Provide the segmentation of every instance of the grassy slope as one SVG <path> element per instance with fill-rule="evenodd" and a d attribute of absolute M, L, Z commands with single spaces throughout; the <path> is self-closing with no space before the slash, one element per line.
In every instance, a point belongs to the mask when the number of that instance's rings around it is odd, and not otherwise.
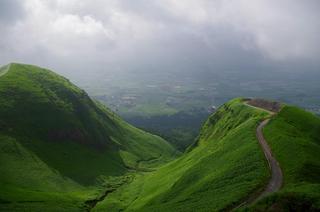
<path fill-rule="evenodd" d="M 173 152 L 172 148 L 160 138 L 141 131 L 129 125 L 100 104 L 91 100 L 84 92 L 73 85 L 67 80 L 49 71 L 33 66 L 12 64 L 6 74 L 0 77 L 0 210 L 64 211 L 72 211 L 84 207 L 83 202 L 97 195 L 99 188 L 83 186 L 91 184 L 100 176 L 119 176 L 125 174 L 128 166 L 145 170 L 170 159 Z M 124 185 L 96 206 L 96 210 L 116 211 L 123 209 L 130 211 L 195 211 L 220 210 L 237 203 L 263 185 L 268 175 L 265 160 L 255 137 L 256 123 L 269 115 L 262 110 L 247 106 L 237 99 L 225 105 L 209 118 L 202 128 L 198 141 L 186 154 L 154 171 L 137 173 L 132 182 Z M 313 115 L 294 107 L 287 106 L 267 125 L 264 131 L 266 138 L 283 169 L 285 180 L 284 188 L 278 193 L 260 201 L 249 209 L 255 210 L 296 209 L 315 209 L 320 207 L 319 182 L 319 144 L 320 120 Z M 112 181 L 124 181 L 121 177 L 115 177 Z M 4 69 L 0 69 L 0 74 L 4 73 Z"/>
<path fill-rule="evenodd" d="M 5 74 L 6 74 L 10 66 L 11 65 L 5 65 L 7 66 L 0 67 L 0 77 Z"/>
<path fill-rule="evenodd" d="M 268 173 L 262 152 L 255 136 L 255 132 L 257 124 L 260 120 L 269 115 L 261 110 L 246 106 L 238 98 L 220 108 L 216 113 L 209 118 L 202 128 L 198 141 L 190 151 L 178 159 L 163 166 L 154 172 L 141 174 L 136 176 L 132 183 L 122 187 L 117 191 L 109 195 L 107 199 L 96 206 L 96 210 L 102 209 L 110 211 L 117 211 L 120 209 L 144 211 L 205 211 L 210 210 L 214 211 L 222 209 L 238 202 L 245 198 L 247 194 L 252 192 L 265 183 Z"/>
<path fill-rule="evenodd" d="M 285 106 L 279 114 L 265 127 L 264 132 L 266 138 L 273 152 L 280 164 L 284 173 L 284 184 L 283 188 L 279 193 L 275 194 L 253 206 L 251 210 L 281 210 L 285 211 L 292 210 L 320 210 L 320 154 L 320 119 L 312 114 L 292 106 Z"/>
<path fill-rule="evenodd" d="M 8 72 L 0 77 L 0 152 L 1 162 L 0 183 L 7 186 L 1 188 L 0 197 L 3 207 L 12 207 L 12 201 L 18 201 L 24 206 L 33 207 L 37 203 L 29 204 L 25 202 L 38 195 L 43 200 L 50 200 L 49 196 L 54 196 L 54 201 L 58 198 L 64 199 L 64 195 L 55 195 L 56 192 L 74 192 L 72 198 L 80 199 L 88 198 L 90 195 L 83 186 L 95 183 L 102 176 L 120 176 L 127 172 L 127 167 L 137 168 L 162 163 L 172 158 L 173 148 L 166 142 L 160 138 L 133 127 L 122 120 L 100 104 L 91 100 L 85 92 L 73 85 L 66 79 L 50 71 L 35 66 L 18 64 L 11 64 Z M 71 196 L 66 194 L 67 199 Z"/>
<path fill-rule="evenodd" d="M 78 184 L 73 181 L 62 176 L 56 171 L 49 167 L 33 153 L 29 151 L 13 138 L 6 136 L 0 136 L 0 168 L 1 172 L 0 179 L 0 185 L 1 189 L 0 196 L 0 211 L 19 211 L 23 210 L 42 211 L 75 211 L 84 206 L 83 203 L 86 199 L 95 197 L 97 190 L 86 188 Z"/>

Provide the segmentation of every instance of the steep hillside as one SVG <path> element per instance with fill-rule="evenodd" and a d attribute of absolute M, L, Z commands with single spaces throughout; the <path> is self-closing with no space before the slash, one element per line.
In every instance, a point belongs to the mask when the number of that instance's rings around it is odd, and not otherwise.
<path fill-rule="evenodd" d="M 222 210 L 277 211 L 316 211 L 320 209 L 319 165 L 320 161 L 319 150 L 320 119 L 309 113 L 294 107 L 282 105 L 279 114 L 274 114 L 256 106 L 252 106 L 240 99 L 235 99 L 219 108 L 217 112 L 211 116 L 203 126 L 197 142 L 182 156 L 151 173 L 143 173 L 137 176 L 133 182 L 122 187 L 96 206 L 96 210 L 116 211 L 120 210 L 131 211 L 218 211 Z M 284 183 L 281 189 L 273 195 L 261 196 L 269 181 L 270 175 L 267 164 L 256 137 L 256 131 L 258 124 L 265 119 L 271 119 L 264 129 L 265 137 L 271 148 L 272 153 L 279 162 L 284 175 Z M 251 205 L 247 204 L 253 201 Z"/>
<path fill-rule="evenodd" d="M 120 176 L 132 170 L 142 170 L 172 159 L 175 151 L 167 142 L 160 138 L 140 130 L 126 123 L 112 112 L 100 104 L 91 100 L 85 92 L 75 86 L 66 79 L 48 70 L 29 65 L 11 64 L 1 69 L 0 84 L 0 181 L 1 188 L 0 202 L 7 203 L 18 202 L 34 202 L 40 203 L 52 196 L 57 200 L 65 197 L 53 193 L 58 192 L 69 193 L 67 198 L 76 198 L 84 194 L 84 185 L 95 185 L 103 180 L 103 176 Z M 90 196 L 90 192 L 85 191 L 85 196 Z M 32 195 L 40 197 L 34 199 Z"/>
<path fill-rule="evenodd" d="M 5 65 L 7 66 L 0 67 L 0 76 L 1 76 L 7 73 L 8 69 L 9 69 L 10 65 Z"/>
<path fill-rule="evenodd" d="M 231 207 L 237 204 L 247 197 L 247 195 L 261 190 L 265 184 L 269 175 L 266 162 L 255 135 L 257 124 L 263 119 L 269 116 L 267 112 L 244 104 L 241 99 L 236 99 L 222 106 L 216 113 L 211 116 L 203 126 L 197 141 L 189 151 L 178 159 L 160 168 L 156 171 L 151 173 L 146 173 L 138 175 L 132 183 L 122 187 L 117 191 L 109 195 L 106 200 L 97 205 L 96 210 L 102 209 L 110 211 L 117 211 L 121 209 L 143 211 L 216 211 Z"/>
<path fill-rule="evenodd" d="M 254 212 L 258 210 L 263 211 L 267 210 L 271 211 L 275 209 L 285 211 L 319 211 L 320 209 L 320 134 L 320 119 L 312 114 L 296 107 L 290 106 L 285 106 L 271 121 L 264 129 L 264 133 L 267 140 L 284 173 L 284 184 L 281 191 L 259 202 L 251 208 Z"/>
<path fill-rule="evenodd" d="M 81 210 L 106 211 L 219 211 L 223 210 L 256 211 L 320 211 L 320 119 L 314 115 L 295 107 L 261 99 L 235 99 L 223 105 L 204 123 L 197 139 L 183 155 L 173 161 L 175 150 L 161 138 L 142 131 L 128 124 L 101 104 L 90 99 L 86 93 L 72 84 L 66 79 L 48 70 L 28 65 L 13 64 L 0 68 L 0 211 L 77 211 Z M 281 180 L 274 193 L 264 192 L 272 180 L 266 158 L 266 148 L 281 173 Z M 262 140 L 267 147 L 261 148 Z"/>

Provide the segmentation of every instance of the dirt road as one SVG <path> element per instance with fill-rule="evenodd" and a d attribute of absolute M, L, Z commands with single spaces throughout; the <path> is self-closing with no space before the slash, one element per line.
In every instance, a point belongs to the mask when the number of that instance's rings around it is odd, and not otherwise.
<path fill-rule="evenodd" d="M 273 156 L 271 150 L 266 141 L 266 140 L 263 135 L 263 131 L 262 131 L 265 126 L 269 121 L 269 119 L 266 119 L 259 124 L 256 130 L 256 136 L 263 151 L 266 159 L 268 163 L 271 174 L 271 177 L 267 185 L 262 191 L 262 192 L 257 193 L 253 193 L 250 195 L 240 204 L 226 209 L 226 211 L 233 211 L 238 209 L 246 205 L 248 205 L 260 199 L 269 194 L 277 191 L 281 188 L 283 181 L 283 177 L 281 169 L 278 162 L 277 161 Z"/>
<path fill-rule="evenodd" d="M 271 173 L 271 179 L 270 179 L 268 184 L 264 191 L 259 195 L 258 199 L 270 193 L 278 191 L 281 187 L 282 186 L 283 178 L 282 172 L 278 162 L 277 161 L 273 156 L 271 150 L 266 141 L 263 135 L 262 129 L 263 129 L 265 125 L 269 122 L 269 119 L 265 119 L 267 120 L 262 121 L 257 128 L 256 133 L 257 138 L 261 146 L 264 153 L 266 159 L 267 159 Z"/>

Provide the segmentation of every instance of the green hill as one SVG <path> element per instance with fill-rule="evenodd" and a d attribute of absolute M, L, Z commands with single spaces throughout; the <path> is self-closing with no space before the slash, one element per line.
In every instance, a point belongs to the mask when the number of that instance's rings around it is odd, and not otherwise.
<path fill-rule="evenodd" d="M 235 99 L 223 105 L 204 123 L 197 139 L 184 154 L 175 159 L 175 150 L 163 139 L 140 130 L 128 124 L 107 108 L 89 98 L 87 94 L 64 78 L 48 70 L 29 65 L 11 64 L 0 69 L 0 211 L 82 211 L 86 210 L 101 211 L 221 211 L 225 210 L 264 211 L 320 211 L 320 119 L 312 114 L 292 106 L 276 104 L 282 109 L 277 114 L 258 107 L 269 101 L 259 100 L 252 106 L 242 99 Z M 257 197 L 265 189 L 270 177 L 269 168 L 256 136 L 256 129 L 260 122 L 266 119 L 272 119 L 263 129 L 263 134 L 283 172 L 284 182 L 281 189 L 275 193 L 253 202 L 251 205 L 241 204 L 250 197 Z"/>
<path fill-rule="evenodd" d="M 240 208 L 235 207 L 251 196 L 257 196 L 265 187 L 270 176 L 264 156 L 256 138 L 256 127 L 260 121 L 271 116 L 271 114 L 262 109 L 247 105 L 240 99 L 235 99 L 219 108 L 217 112 L 210 116 L 203 126 L 197 141 L 184 155 L 174 161 L 170 162 L 152 173 L 141 173 L 133 182 L 122 187 L 96 206 L 96 210 L 118 211 L 122 210 L 129 211 L 212 211 L 229 210 L 234 208 L 256 211 L 274 210 L 285 211 L 306 208 L 312 210 L 319 210 L 319 187 L 320 183 L 319 172 L 319 146 L 320 120 L 313 115 L 300 109 L 284 105 L 280 113 L 274 116 L 265 129 L 265 135 L 276 157 L 279 161 L 284 173 L 284 184 L 282 189 L 273 195 L 269 196 L 250 206 L 244 205 Z"/>
<path fill-rule="evenodd" d="M 89 192 L 87 186 L 93 186 L 104 181 L 106 176 L 122 176 L 133 170 L 146 170 L 154 166 L 165 162 L 173 158 L 175 151 L 168 143 L 159 137 L 140 130 L 126 123 L 105 107 L 89 98 L 85 92 L 75 86 L 66 79 L 48 70 L 34 66 L 18 64 L 11 64 L 1 69 L 0 86 L 0 183 L 1 190 L 0 195 L 0 207 L 24 207 L 36 205 L 47 205 L 49 200 L 55 202 L 67 202 L 73 206 L 70 202 L 83 198 L 81 201 L 95 195 L 97 191 L 92 188 Z"/>
<path fill-rule="evenodd" d="M 214 115 L 210 116 L 203 126 L 197 141 L 189 151 L 174 161 L 169 163 L 152 173 L 145 173 L 137 176 L 132 183 L 122 187 L 117 191 L 113 193 L 104 201 L 97 205 L 97 210 L 102 209 L 106 209 L 109 211 L 117 211 L 121 209 L 144 211 L 217 211 L 231 206 L 241 201 L 249 194 L 258 190 L 266 181 L 268 177 L 268 170 L 263 154 L 257 141 L 255 135 L 256 126 L 261 120 L 270 114 L 266 112 L 243 104 L 240 99 L 236 99 L 222 106 Z"/>
<path fill-rule="evenodd" d="M 320 118 L 299 108 L 291 106 L 285 106 L 278 115 L 274 117 L 268 125 L 264 128 L 264 133 L 267 140 L 284 173 L 284 184 L 281 190 L 275 194 L 259 202 L 251 208 L 254 211 L 278 210 L 287 211 L 320 211 Z"/>

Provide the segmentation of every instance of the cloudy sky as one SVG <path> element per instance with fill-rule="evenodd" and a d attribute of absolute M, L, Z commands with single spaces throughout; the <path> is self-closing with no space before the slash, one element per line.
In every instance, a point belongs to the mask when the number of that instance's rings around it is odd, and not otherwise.
<path fill-rule="evenodd" d="M 311 69 L 319 70 L 320 65 L 320 0 L 178 0 L 0 0 L 0 64 L 5 64 L 13 61 L 36 64 L 54 69 L 61 73 L 73 74 L 80 73 L 101 72 L 134 71 L 141 69 L 152 71 L 190 70 L 195 71 L 201 70 L 218 71 L 233 69 L 240 71 L 244 69 L 265 70 L 269 68 L 280 69 L 284 67 L 288 69 L 295 68 L 304 71 Z"/>

